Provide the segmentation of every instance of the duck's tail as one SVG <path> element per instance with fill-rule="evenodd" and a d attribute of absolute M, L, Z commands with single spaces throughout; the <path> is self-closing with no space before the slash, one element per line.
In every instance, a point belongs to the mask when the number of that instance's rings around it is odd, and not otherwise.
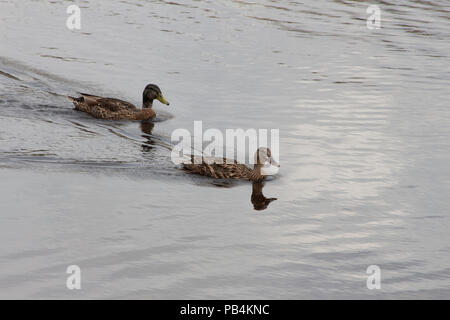
<path fill-rule="evenodd" d="M 80 103 L 84 101 L 84 97 L 83 96 L 76 98 L 77 97 L 67 96 L 68 100 L 74 103 Z"/>

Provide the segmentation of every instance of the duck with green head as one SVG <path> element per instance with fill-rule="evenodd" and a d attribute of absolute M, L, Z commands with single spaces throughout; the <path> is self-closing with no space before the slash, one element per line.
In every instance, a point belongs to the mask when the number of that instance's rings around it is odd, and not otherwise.
<path fill-rule="evenodd" d="M 89 94 L 81 93 L 81 96 L 77 98 L 68 96 L 68 98 L 74 105 L 76 110 L 87 113 L 94 117 L 99 119 L 118 120 L 148 120 L 153 118 L 156 116 L 156 112 L 152 108 L 154 100 L 157 100 L 166 105 L 170 103 L 164 98 L 160 89 L 156 84 L 148 84 L 143 91 L 143 99 L 142 108 L 140 109 L 131 103 L 119 99 L 97 96 Z"/>

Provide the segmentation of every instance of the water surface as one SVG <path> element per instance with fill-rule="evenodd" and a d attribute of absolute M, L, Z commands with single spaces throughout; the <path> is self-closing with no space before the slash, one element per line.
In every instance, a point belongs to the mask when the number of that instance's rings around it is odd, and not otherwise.
<path fill-rule="evenodd" d="M 447 1 L 380 2 L 382 29 L 369 30 L 366 26 L 366 4 L 358 1 L 153 1 L 81 1 L 82 30 L 69 31 L 66 26 L 68 1 L 0 1 L 0 298 L 243 298 L 346 298 L 448 298 L 450 293 L 450 202 L 449 66 L 450 10 Z M 281 173 L 262 188 L 264 196 L 277 198 L 263 210 L 254 210 L 251 183 L 220 184 L 187 174 L 170 161 L 171 132 L 178 127 L 193 130 L 193 120 L 202 120 L 204 128 L 279 128 Z M 148 82 L 158 84 L 171 104 L 169 108 L 155 102 L 158 118 L 154 124 L 97 120 L 73 110 L 65 95 L 89 92 L 122 98 L 140 105 L 141 91 Z M 82 290 L 67 290 L 65 269 L 74 263 L 82 268 Z M 367 290 L 367 266 L 375 264 L 382 269 L 382 289 Z"/>

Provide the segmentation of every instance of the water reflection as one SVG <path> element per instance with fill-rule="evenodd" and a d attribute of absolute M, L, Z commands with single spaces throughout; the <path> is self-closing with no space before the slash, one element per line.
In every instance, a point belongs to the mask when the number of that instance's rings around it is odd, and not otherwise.
<path fill-rule="evenodd" d="M 263 188 L 265 184 L 264 182 L 253 182 L 252 189 L 251 201 L 253 205 L 254 209 L 259 211 L 267 209 L 268 205 L 273 201 L 278 199 L 276 198 L 269 198 L 265 197 L 262 191 Z"/>
<path fill-rule="evenodd" d="M 253 205 L 254 210 L 261 211 L 267 209 L 269 205 L 272 201 L 278 200 L 278 198 L 273 197 L 267 198 L 263 193 L 263 189 L 265 185 L 265 182 L 259 181 L 252 183 L 252 191 L 250 201 Z M 212 185 L 216 187 L 223 188 L 231 188 L 236 186 L 237 181 L 230 179 L 211 179 L 206 185 Z M 242 183 L 247 183 L 246 181 Z"/>
<path fill-rule="evenodd" d="M 141 130 L 144 134 L 141 136 L 148 140 L 142 144 L 142 148 L 143 152 L 148 152 L 152 151 L 153 148 L 154 150 L 154 144 L 155 144 L 152 138 L 152 131 L 154 127 L 154 123 L 150 121 L 146 120 L 142 121 L 141 122 Z"/>

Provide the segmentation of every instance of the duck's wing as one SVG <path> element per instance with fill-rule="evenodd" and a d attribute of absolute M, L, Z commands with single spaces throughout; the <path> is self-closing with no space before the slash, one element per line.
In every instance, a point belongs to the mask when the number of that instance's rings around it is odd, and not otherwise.
<path fill-rule="evenodd" d="M 203 158 L 203 162 L 199 163 L 195 163 L 194 160 L 198 157 L 191 157 L 191 162 L 183 163 L 183 167 L 190 172 L 214 178 L 231 179 L 238 179 L 247 178 L 248 173 L 250 169 L 246 166 L 238 163 L 235 160 L 234 163 L 226 163 L 227 159 L 223 158 L 223 163 L 221 163 L 222 158 Z M 200 156 L 197 160 L 198 162 L 202 161 Z M 216 160 L 215 162 L 212 160 Z"/>
<path fill-rule="evenodd" d="M 136 106 L 126 101 L 114 98 L 103 97 L 82 93 L 81 94 L 83 98 L 83 102 L 90 106 L 98 106 L 111 111 L 116 112 L 120 110 L 127 109 L 125 110 L 135 111 L 140 110 Z"/>

